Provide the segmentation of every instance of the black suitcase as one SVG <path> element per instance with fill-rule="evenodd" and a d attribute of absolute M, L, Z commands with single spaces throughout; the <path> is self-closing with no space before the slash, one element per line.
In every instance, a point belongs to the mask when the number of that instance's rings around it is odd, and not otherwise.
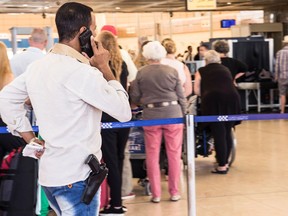
<path fill-rule="evenodd" d="M 128 141 L 130 156 L 131 166 L 132 170 L 133 178 L 138 178 L 143 179 L 147 177 L 146 168 L 146 162 L 144 135 L 144 131 L 142 127 L 132 127 L 129 134 Z"/>
<path fill-rule="evenodd" d="M 23 157 L 22 152 L 23 148 L 21 147 L 17 151 L 12 159 L 10 164 L 9 169 L 0 169 L 0 216 L 32 216 L 36 215 L 35 211 L 37 198 L 37 189 L 38 167 L 38 160 L 28 157 Z"/>
<path fill-rule="evenodd" d="M 130 159 L 131 163 L 132 173 L 133 178 L 137 178 L 144 179 L 147 177 L 146 166 L 146 160 L 144 159 Z"/>

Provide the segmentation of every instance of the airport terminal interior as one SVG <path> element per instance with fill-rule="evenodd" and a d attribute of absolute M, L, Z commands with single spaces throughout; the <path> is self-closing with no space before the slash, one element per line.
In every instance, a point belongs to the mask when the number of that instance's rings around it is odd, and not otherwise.
<path fill-rule="evenodd" d="M 210 0 L 205 1 L 197 0 L 161 0 L 155 1 L 149 0 L 114 0 L 108 1 L 96 0 L 78 1 L 92 7 L 96 15 L 97 31 L 105 24 L 116 26 L 118 41 L 122 48 L 128 51 L 132 59 L 139 53 L 139 41 L 143 38 L 160 41 L 165 38 L 171 38 L 175 41 L 178 53 L 183 55 L 188 46 L 192 46 L 194 56 L 200 43 L 211 45 L 215 39 L 226 39 L 231 47 L 229 55 L 247 63 L 250 71 L 258 74 L 263 71 L 267 71 L 272 76 L 267 80 L 257 77 L 240 84 L 238 88 L 241 93 L 243 115 L 248 114 L 279 114 L 279 92 L 273 81 L 275 55 L 277 51 L 281 49 L 284 36 L 288 34 L 288 0 Z M 216 175 L 211 173 L 215 163 L 215 152 L 207 157 L 199 155 L 195 158 L 195 199 L 187 196 L 192 183 L 188 181 L 187 164 L 184 157 L 181 173 L 181 199 L 176 202 L 169 201 L 168 183 L 163 170 L 161 185 L 163 192 L 160 203 L 154 203 L 150 202 L 151 197 L 145 191 L 145 187 L 138 182 L 138 178 L 133 178 L 133 192 L 136 196 L 123 202 L 129 211 L 124 215 L 131 216 L 256 216 L 288 216 L 288 128 L 287 115 L 283 115 L 283 119 L 261 120 L 244 120 L 235 129 L 235 159 L 232 164 L 227 175 Z M 33 26 L 47 29 L 49 40 L 47 50 L 51 48 L 58 39 L 57 32 L 54 21 L 56 11 L 66 0 L 33 0 L 28 1 L 18 0 L 5 0 L 0 2 L 0 40 L 6 44 L 9 58 L 28 47 L 27 40 Z M 196 63 L 190 71 L 193 77 L 198 65 Z M 193 209 L 189 209 L 192 198 L 194 202 Z M 187 62 L 189 67 L 194 62 Z"/>

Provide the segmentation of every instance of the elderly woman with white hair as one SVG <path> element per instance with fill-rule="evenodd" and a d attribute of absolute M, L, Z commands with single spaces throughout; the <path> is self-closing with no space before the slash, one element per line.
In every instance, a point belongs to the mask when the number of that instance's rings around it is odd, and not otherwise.
<path fill-rule="evenodd" d="M 221 64 L 220 60 L 220 56 L 215 50 L 210 50 L 203 56 L 206 62 L 206 66 L 199 69 L 199 71 L 195 73 L 195 81 L 194 90 L 197 95 L 201 97 L 201 115 L 226 115 L 239 114 L 241 109 L 240 104 L 240 97 L 233 83 L 233 79 L 229 69 Z M 216 158 L 218 165 L 211 173 L 222 174 L 227 174 L 229 169 L 228 164 L 228 160 L 232 146 L 231 128 L 239 122 L 210 122 L 201 127 L 208 127 L 211 131 L 211 133 L 214 138 L 214 142 L 216 154 Z"/>
<path fill-rule="evenodd" d="M 147 59 L 148 65 L 141 68 L 138 72 L 135 80 L 131 83 L 130 94 L 131 100 L 135 103 L 144 105 L 143 116 L 144 119 L 153 119 L 174 118 L 183 117 L 186 106 L 186 101 L 181 82 L 179 78 L 178 73 L 175 69 L 169 66 L 161 64 L 160 60 L 166 56 L 166 50 L 157 40 L 146 44 L 143 48 L 143 56 Z M 146 153 L 146 161 L 148 177 L 151 184 L 152 197 L 151 201 L 155 203 L 159 203 L 161 199 L 161 177 L 159 163 L 159 155 L 161 144 L 162 134 L 164 135 L 166 151 L 168 159 L 169 173 L 168 185 L 171 201 L 178 201 L 180 198 L 179 188 L 182 143 L 183 133 L 183 124 L 170 124 L 166 125 L 148 126 L 144 127 L 144 134 Z"/>

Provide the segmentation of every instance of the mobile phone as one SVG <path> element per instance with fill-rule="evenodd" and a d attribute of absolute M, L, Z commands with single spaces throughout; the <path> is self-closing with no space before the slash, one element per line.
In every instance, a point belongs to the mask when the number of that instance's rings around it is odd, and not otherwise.
<path fill-rule="evenodd" d="M 92 33 L 90 29 L 88 28 L 86 28 L 85 31 L 84 31 L 79 35 L 79 39 L 81 48 L 81 51 L 86 53 L 89 57 L 92 57 L 94 55 L 93 50 L 91 45 L 91 41 L 90 39 L 92 35 Z"/>

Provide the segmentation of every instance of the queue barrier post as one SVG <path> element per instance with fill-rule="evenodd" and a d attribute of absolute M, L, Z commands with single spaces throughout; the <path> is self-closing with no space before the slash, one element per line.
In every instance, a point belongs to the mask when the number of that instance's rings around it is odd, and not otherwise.
<path fill-rule="evenodd" d="M 188 216 L 196 216 L 196 197 L 195 176 L 195 141 L 194 120 L 194 116 L 192 115 L 186 115 L 186 122 L 187 150 L 187 181 L 188 195 L 187 199 L 188 205 Z"/>

